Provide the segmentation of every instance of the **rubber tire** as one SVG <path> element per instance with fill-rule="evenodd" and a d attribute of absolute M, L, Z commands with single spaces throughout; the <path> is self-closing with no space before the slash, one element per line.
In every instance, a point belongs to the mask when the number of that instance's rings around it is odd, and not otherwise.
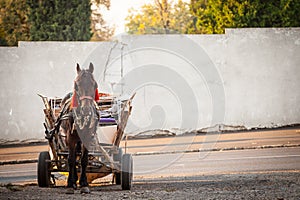
<path fill-rule="evenodd" d="M 121 173 L 114 173 L 115 177 L 115 181 L 116 185 L 120 185 L 121 183 Z"/>
<path fill-rule="evenodd" d="M 47 162 L 47 160 L 50 160 L 50 156 L 48 151 L 44 151 L 39 154 L 38 163 L 38 171 L 37 175 L 38 181 L 38 186 L 41 187 L 49 187 L 50 185 L 50 179 L 51 175 L 50 166 L 50 162 Z"/>
<path fill-rule="evenodd" d="M 133 174 L 133 160 L 131 154 L 125 154 L 122 156 L 121 169 L 121 184 L 122 190 L 129 190 L 131 189 L 131 185 Z"/>
<path fill-rule="evenodd" d="M 113 160 L 116 161 L 120 162 L 121 164 L 122 155 L 123 157 L 123 152 L 122 148 L 119 148 L 118 150 L 118 154 L 113 154 Z M 122 184 L 121 183 L 121 174 L 120 172 L 116 172 L 115 174 L 114 172 L 115 178 L 115 183 L 118 185 Z"/>

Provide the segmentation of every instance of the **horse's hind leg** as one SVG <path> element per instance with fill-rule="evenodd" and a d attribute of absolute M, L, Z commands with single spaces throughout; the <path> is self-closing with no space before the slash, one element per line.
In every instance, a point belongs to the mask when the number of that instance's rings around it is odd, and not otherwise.
<path fill-rule="evenodd" d="M 86 174 L 86 170 L 88 163 L 88 151 L 84 146 L 83 149 L 81 160 L 81 168 L 80 183 L 79 181 L 81 188 L 81 193 L 90 193 L 90 191 L 88 187 L 87 177 Z"/>

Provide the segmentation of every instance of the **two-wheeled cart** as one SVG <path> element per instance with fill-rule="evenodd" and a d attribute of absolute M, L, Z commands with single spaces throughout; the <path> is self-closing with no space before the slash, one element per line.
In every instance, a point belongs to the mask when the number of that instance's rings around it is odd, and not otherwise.
<path fill-rule="evenodd" d="M 129 190 L 131 187 L 133 172 L 133 162 L 132 155 L 127 153 L 123 153 L 123 149 L 119 145 L 124 135 L 124 131 L 132 108 L 131 103 L 134 95 L 125 100 L 119 100 L 115 97 L 101 94 L 102 96 L 97 108 L 101 116 L 97 130 L 97 136 L 99 140 L 97 151 L 89 151 L 89 159 L 87 169 L 88 182 L 91 182 L 95 179 L 104 177 L 110 174 L 113 174 L 113 180 L 116 184 L 121 185 L 123 190 Z M 49 144 L 49 151 L 41 152 L 38 159 L 38 172 L 37 176 L 38 180 L 38 185 L 41 187 L 48 187 L 55 184 L 54 172 L 68 172 L 68 148 L 65 141 L 66 134 L 65 136 L 60 128 L 60 123 L 66 116 L 64 112 L 64 108 L 61 104 L 62 98 L 50 98 L 40 95 L 38 95 L 42 98 L 45 108 L 44 107 L 45 121 L 44 123 L 46 138 Z M 80 152 L 78 152 L 76 162 L 78 173 L 80 173 Z"/>

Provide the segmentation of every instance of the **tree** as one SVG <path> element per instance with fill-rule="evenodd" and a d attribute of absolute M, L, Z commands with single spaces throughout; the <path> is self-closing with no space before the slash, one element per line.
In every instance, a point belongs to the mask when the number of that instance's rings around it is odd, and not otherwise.
<path fill-rule="evenodd" d="M 224 33 L 225 28 L 259 27 L 296 27 L 300 25 L 300 18 L 298 12 L 300 9 L 300 0 L 280 0 L 276 1 L 270 0 L 230 0 L 226 1 L 220 0 L 191 0 L 190 9 L 194 17 L 193 21 L 189 23 L 188 33 Z"/>
<path fill-rule="evenodd" d="M 101 11 L 101 8 L 108 9 L 110 8 L 110 0 L 91 0 L 92 5 L 91 24 L 93 35 L 91 39 L 93 41 L 103 41 L 110 40 L 111 38 L 114 34 L 115 29 L 114 27 L 110 27 L 108 26 L 103 18 Z"/>
<path fill-rule="evenodd" d="M 253 17 L 249 22 L 250 26 L 257 27 L 299 27 L 300 25 L 300 17 L 299 13 L 300 7 L 300 1 L 298 0 L 280 0 L 276 1 L 266 0 L 265 1 L 261 0 L 258 0 L 254 1 L 253 6 L 256 10 L 251 13 Z"/>
<path fill-rule="evenodd" d="M 186 32 L 186 28 L 185 24 L 191 20 L 191 16 L 188 4 L 180 0 L 175 4 L 170 3 L 166 0 L 155 0 L 153 4 L 146 4 L 142 6 L 141 11 L 133 9 L 129 10 L 129 14 L 126 18 L 127 23 L 126 24 L 127 32 L 130 34 L 155 34 L 184 33 Z"/>
<path fill-rule="evenodd" d="M 27 15 L 28 13 L 28 8 L 26 4 L 23 0 L 13 0 L 15 1 L 7 0 L 0 0 L 0 45 L 3 46 L 7 46 L 5 45 L 12 46 L 16 46 L 19 40 L 28 40 L 29 38 L 29 28 Z"/>
<path fill-rule="evenodd" d="M 187 24 L 192 20 L 192 16 L 190 11 L 189 4 L 180 0 L 174 5 L 173 10 L 173 12 L 171 12 L 171 23 L 170 21 L 171 27 L 175 33 L 180 33 L 184 34 L 187 33 Z"/>
<path fill-rule="evenodd" d="M 89 41 L 92 35 L 91 30 L 91 26 L 90 15 L 91 17 L 90 0 L 71 0 L 67 1 L 61 0 L 27 0 L 27 4 L 29 7 L 30 38 L 30 40 L 35 41 Z"/>
<path fill-rule="evenodd" d="M 91 12 L 91 3 L 95 4 L 98 9 L 103 5 L 108 9 L 110 5 L 110 0 L 83 0 L 72 0 L 68 1 L 58 0 L 25 0 L 0 0 L 0 46 L 16 46 L 19 40 L 28 41 L 28 40 L 39 41 L 83 41 L 90 40 L 93 33 L 93 40 L 108 40 L 113 35 L 114 30 L 107 26 L 100 13 L 96 13 Z"/>

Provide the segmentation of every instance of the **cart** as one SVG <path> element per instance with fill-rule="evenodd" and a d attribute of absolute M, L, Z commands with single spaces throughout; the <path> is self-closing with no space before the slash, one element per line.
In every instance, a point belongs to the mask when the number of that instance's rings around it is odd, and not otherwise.
<path fill-rule="evenodd" d="M 110 95 L 100 94 L 101 98 L 97 108 L 101 115 L 97 131 L 97 135 L 100 142 L 98 145 L 98 151 L 93 151 L 88 154 L 87 178 L 90 183 L 95 179 L 104 177 L 110 174 L 113 174 L 113 183 L 121 186 L 123 190 L 130 190 L 133 173 L 133 160 L 131 154 L 126 153 L 126 145 L 125 148 L 125 153 L 123 153 L 123 149 L 119 147 L 120 143 L 124 136 L 124 131 L 132 108 L 131 103 L 135 94 L 128 98 L 122 100 Z M 44 123 L 46 138 L 49 144 L 49 151 L 44 151 L 39 154 L 37 171 L 38 185 L 41 187 L 47 187 L 55 185 L 55 181 L 54 172 L 68 172 L 68 149 L 64 139 L 66 137 L 60 129 L 60 122 L 63 117 L 63 106 L 61 106 L 62 98 L 49 98 L 42 95 L 38 95 L 42 98 L 45 108 L 44 107 L 45 121 Z M 80 152 L 77 153 L 76 166 L 79 174 L 80 172 Z"/>

